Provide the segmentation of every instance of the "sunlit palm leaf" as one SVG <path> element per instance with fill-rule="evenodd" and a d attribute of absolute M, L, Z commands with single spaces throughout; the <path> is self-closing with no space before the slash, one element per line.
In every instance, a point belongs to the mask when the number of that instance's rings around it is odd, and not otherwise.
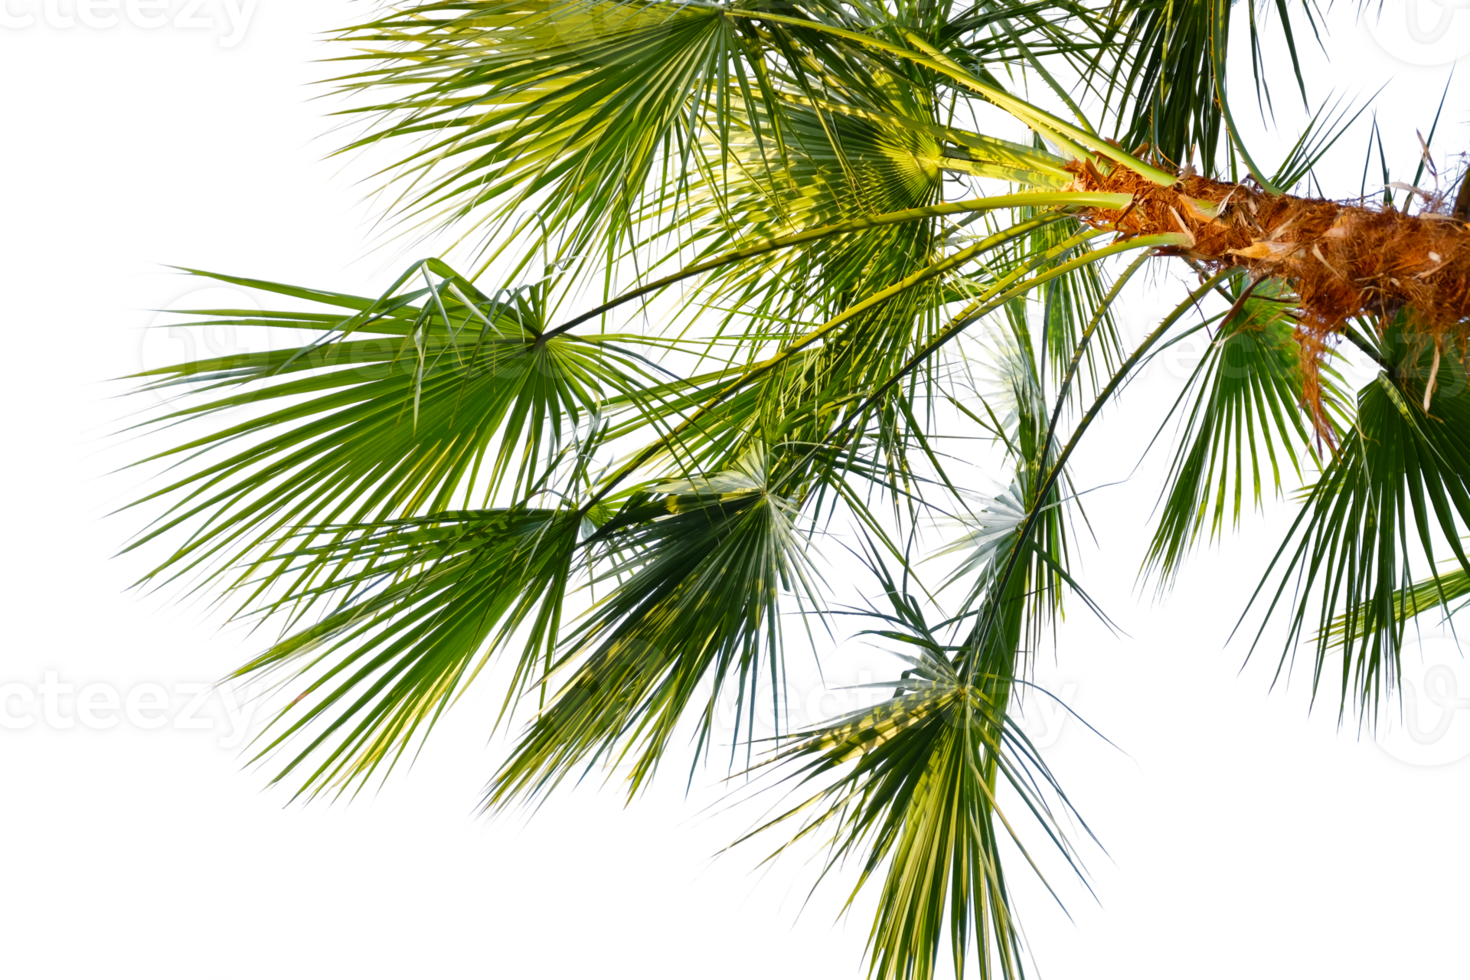
<path fill-rule="evenodd" d="M 871 878 L 881 880 L 878 910 L 869 938 L 873 953 L 871 975 L 889 980 L 926 980 L 934 976 L 941 946 L 947 933 L 956 975 L 964 974 L 974 948 L 981 976 L 1023 976 L 1021 939 L 1001 862 L 1000 839 L 1009 837 L 1029 862 L 1031 857 L 997 802 L 1002 784 L 1037 821 L 1071 866 L 1078 868 L 1058 817 L 1075 814 L 1031 744 L 1006 714 L 1014 683 L 1008 670 L 1016 661 L 1021 617 L 1013 616 L 968 682 L 957 673 L 951 658 L 974 661 L 976 652 L 943 644 L 926 623 L 917 603 L 880 572 L 893 612 L 879 616 L 889 623 L 875 634 L 898 644 L 909 664 L 890 699 L 803 734 L 764 763 L 795 783 L 796 802 L 754 832 L 767 834 L 794 823 L 793 841 L 777 850 L 773 858 L 806 839 L 826 844 L 829 852 L 823 876 L 845 860 L 856 860 L 862 869 L 848 905 Z"/>
<path fill-rule="evenodd" d="M 746 42 L 739 29 L 713 7 L 590 0 L 536 0 L 530 3 L 428 3 L 360 25 L 345 34 L 373 66 L 337 80 L 345 90 L 391 94 L 391 101 L 351 111 L 376 117 L 372 130 L 348 149 L 390 139 L 405 153 L 392 173 L 399 208 L 441 223 L 485 211 L 474 220 L 505 221 L 523 207 L 534 208 L 541 229 L 557 229 L 561 256 L 612 258 L 625 240 L 634 211 L 680 195 L 679 164 L 700 137 L 705 114 L 725 109 L 732 90 L 756 100 L 760 87 L 751 70 L 740 68 Z"/>

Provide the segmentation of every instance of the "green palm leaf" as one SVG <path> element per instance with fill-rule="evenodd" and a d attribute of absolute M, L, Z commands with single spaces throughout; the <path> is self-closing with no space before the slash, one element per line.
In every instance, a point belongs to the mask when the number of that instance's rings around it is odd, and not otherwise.
<path fill-rule="evenodd" d="M 1236 314 L 1223 324 L 1189 381 L 1196 394 L 1184 420 L 1182 436 L 1161 501 L 1161 515 L 1146 558 L 1146 568 L 1160 574 L 1161 584 L 1170 582 L 1207 525 L 1211 540 L 1220 534 L 1227 514 L 1233 526 L 1239 523 L 1242 504 L 1247 499 L 1259 507 L 1263 488 L 1268 485 L 1279 493 L 1285 467 L 1300 480 L 1303 458 L 1317 459 L 1312 437 L 1301 410 L 1302 390 L 1300 351 L 1294 337 L 1295 324 L 1280 284 L 1261 283 L 1249 294 L 1239 279 L 1232 283 Z"/>
<path fill-rule="evenodd" d="M 391 101 L 349 110 L 375 119 L 373 130 L 346 148 L 354 149 L 385 140 L 407 147 L 394 172 L 397 207 L 438 223 L 463 218 L 482 208 L 496 226 L 533 206 L 543 227 L 562 229 L 562 255 L 614 255 L 628 233 L 633 212 L 678 196 L 683 188 L 660 183 L 699 140 L 702 119 L 713 106 L 723 110 L 732 90 L 756 100 L 760 79 L 741 65 L 746 39 L 717 8 L 598 0 L 542 0 L 534 3 L 425 3 L 360 25 L 344 33 L 373 67 L 336 79 L 347 92 L 391 93 Z"/>
<path fill-rule="evenodd" d="M 1404 342 L 1402 332 L 1393 331 L 1379 354 L 1394 373 L 1382 372 L 1358 394 L 1356 417 L 1343 445 L 1309 493 L 1301 513 L 1273 561 L 1271 571 L 1281 569 L 1283 582 L 1272 594 L 1267 613 L 1287 604 L 1293 640 L 1316 614 L 1314 690 L 1323 682 L 1329 650 L 1341 646 L 1340 697 L 1343 711 L 1350 703 L 1371 718 L 1397 680 L 1402 634 L 1403 593 L 1411 589 L 1417 550 L 1432 569 L 1437 548 L 1449 552 L 1463 569 L 1470 570 L 1470 562 L 1460 545 L 1461 528 L 1470 523 L 1470 394 L 1462 380 L 1433 387 L 1435 350 Z M 1288 599 L 1288 583 L 1300 598 Z"/>
<path fill-rule="evenodd" d="M 771 461 L 759 439 L 730 468 L 707 477 L 651 486 L 661 501 L 640 493 L 592 539 L 605 542 L 617 559 L 601 577 L 618 582 L 563 641 L 564 652 L 554 669 L 568 674 L 557 694 L 538 716 L 490 787 L 485 805 L 494 807 L 551 789 L 575 766 L 616 765 L 632 752 L 627 791 L 635 794 L 653 773 L 680 718 L 692 707 L 697 711 L 698 745 L 709 748 L 717 701 L 728 682 L 737 692 L 736 730 L 753 725 L 752 702 L 763 688 L 774 700 L 785 690 L 777 593 L 783 589 L 816 598 L 792 502 L 782 474 L 767 471 Z M 703 681 L 714 683 L 702 706 L 692 703 Z"/>
<path fill-rule="evenodd" d="M 993 634 L 983 651 L 941 643 L 915 600 L 875 564 L 893 612 L 879 615 L 887 627 L 873 632 L 908 652 L 898 656 L 909 664 L 888 700 L 799 735 L 761 765 L 775 768 L 797 799 L 749 837 L 794 825 L 792 838 L 767 861 L 810 839 L 828 846 L 822 878 L 847 859 L 857 861 L 861 870 L 847 906 L 870 879 L 880 880 L 878 911 L 869 936 L 873 976 L 884 978 L 933 978 L 946 933 L 956 975 L 963 975 L 974 948 L 981 976 L 1023 976 L 1022 942 L 1001 860 L 1001 839 L 1010 838 L 1033 867 L 1035 863 L 997 802 L 1003 784 L 1038 822 L 1073 870 L 1080 870 L 1059 819 L 1077 816 L 1033 746 L 1006 713 L 1016 682 L 1011 672 L 1018 661 L 1022 603 L 1014 591 L 1006 602 L 1005 628 Z M 955 662 L 981 665 L 962 676 Z"/>
<path fill-rule="evenodd" d="M 1462 568 L 1451 567 L 1442 572 L 1414 583 L 1411 588 L 1398 590 L 1392 598 L 1392 617 L 1395 624 L 1402 626 L 1416 617 L 1435 611 L 1442 611 L 1446 619 L 1465 607 L 1463 603 L 1451 610 L 1449 604 L 1470 594 L 1470 574 Z M 1330 649 L 1346 646 L 1351 630 L 1368 621 L 1374 610 L 1366 605 L 1339 613 L 1333 620 L 1327 634 Z"/>

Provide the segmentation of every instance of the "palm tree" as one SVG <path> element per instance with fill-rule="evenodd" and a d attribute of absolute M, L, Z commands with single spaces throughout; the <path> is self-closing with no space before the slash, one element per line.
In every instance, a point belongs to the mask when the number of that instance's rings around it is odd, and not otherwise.
<path fill-rule="evenodd" d="M 1163 348 L 1205 330 L 1214 342 L 1174 404 L 1180 431 L 1144 573 L 1167 585 L 1197 541 L 1285 482 L 1307 482 L 1297 518 L 1256 592 L 1260 626 L 1284 619 L 1283 663 L 1304 643 L 1342 712 L 1368 719 L 1392 694 L 1406 621 L 1470 591 L 1461 533 L 1470 519 L 1470 395 L 1464 382 L 1470 309 L 1470 201 L 1419 190 L 1349 203 L 1296 195 L 1351 117 L 1323 113 L 1270 175 L 1247 152 L 1226 101 L 1230 6 L 1225 0 L 826 3 L 822 0 L 469 0 L 396 4 L 341 35 L 347 66 L 336 80 L 361 128 L 345 151 L 395 154 L 382 175 L 390 213 L 417 234 L 451 230 L 454 257 L 415 261 L 376 298 L 200 272 L 277 298 L 269 311 L 198 310 L 200 322 L 300 331 L 298 345 L 151 370 L 141 384 L 191 393 L 157 422 L 174 425 L 245 407 L 244 418 L 153 456 L 177 472 L 151 495 L 164 511 L 130 546 L 175 541 L 146 581 L 185 583 L 280 633 L 238 676 L 273 674 L 292 696 L 255 747 L 303 797 L 354 791 L 389 772 L 492 662 L 517 743 L 482 799 L 490 812 L 543 797 L 568 777 L 607 769 L 635 796 L 670 755 L 708 759 L 789 793 L 754 839 L 825 845 L 825 874 L 851 858 L 880 892 L 869 942 L 875 977 L 930 978 L 947 943 L 957 974 L 1023 976 L 1023 949 L 1001 857 L 1044 841 L 1074 868 L 1076 813 L 1013 715 L 1036 653 L 1070 597 L 1092 606 L 1068 559 L 1080 503 L 1068 463 L 1114 397 Z M 797 620 L 830 657 L 821 629 L 852 613 L 906 665 L 877 706 L 797 731 L 756 725 L 756 702 L 786 703 L 785 634 Z M 1199 280 L 1136 346 L 1129 346 L 1113 315 L 1158 264 L 1182 266 Z M 867 609 L 838 607 L 828 571 L 834 559 L 864 579 Z M 1347 345 L 1382 369 L 1360 392 L 1347 391 L 1336 366 Z M 1274 24 L 1295 59 L 1293 32 L 1314 10 L 1277 0 Z M 1247 4 L 1253 61 L 1265 28 Z M 735 703 L 734 732 L 717 719 L 721 698 Z M 976 453 L 997 488 L 975 490 Z"/>

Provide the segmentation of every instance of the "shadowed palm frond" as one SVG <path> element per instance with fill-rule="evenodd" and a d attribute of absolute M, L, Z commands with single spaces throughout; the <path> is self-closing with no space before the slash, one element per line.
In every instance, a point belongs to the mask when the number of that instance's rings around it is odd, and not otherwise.
<path fill-rule="evenodd" d="M 1412 588 L 1416 563 L 1429 563 L 1436 589 L 1444 576 L 1433 569 L 1437 553 L 1450 553 L 1462 569 L 1470 572 L 1470 562 L 1460 544 L 1463 528 L 1470 524 L 1470 391 L 1459 373 L 1439 379 L 1439 351 L 1406 341 L 1403 330 L 1391 330 L 1379 351 L 1389 366 L 1358 393 L 1355 418 L 1344 443 L 1307 496 L 1302 510 L 1267 573 L 1279 572 L 1282 585 L 1268 593 L 1264 580 L 1256 598 L 1271 595 L 1267 615 L 1281 605 L 1289 612 L 1292 642 L 1315 620 L 1313 691 L 1323 682 L 1330 650 L 1340 646 L 1343 655 L 1339 673 L 1341 711 L 1353 706 L 1370 720 L 1396 684 L 1403 636 L 1403 593 Z"/>
<path fill-rule="evenodd" d="M 1412 587 L 1396 591 L 1392 601 L 1392 619 L 1398 626 L 1403 627 L 1411 620 L 1437 611 L 1447 621 L 1466 606 L 1464 602 L 1451 608 L 1451 603 L 1470 595 L 1470 573 L 1459 567 L 1450 567 L 1442 572 L 1414 583 Z M 1369 620 L 1373 610 L 1367 604 L 1339 613 L 1333 620 L 1327 634 L 1330 649 L 1339 649 L 1346 645 L 1350 633 Z"/>

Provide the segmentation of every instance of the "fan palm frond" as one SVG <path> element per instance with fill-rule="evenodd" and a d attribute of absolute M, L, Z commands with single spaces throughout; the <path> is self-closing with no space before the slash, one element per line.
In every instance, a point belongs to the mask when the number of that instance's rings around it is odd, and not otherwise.
<path fill-rule="evenodd" d="M 1462 381 L 1437 386 L 1439 349 L 1413 342 L 1401 329 L 1388 332 L 1380 356 L 1393 370 L 1382 372 L 1358 393 L 1354 423 L 1340 451 L 1325 467 L 1271 566 L 1283 581 L 1273 592 L 1263 582 L 1256 597 L 1271 596 L 1267 613 L 1283 605 L 1289 613 L 1293 643 L 1316 610 L 1314 690 L 1323 682 L 1330 648 L 1340 646 L 1344 653 L 1339 676 L 1341 709 L 1358 708 L 1371 720 L 1397 680 L 1403 632 L 1404 593 L 1411 590 L 1417 561 L 1429 563 L 1435 590 L 1444 577 L 1435 569 L 1436 551 L 1449 553 L 1463 570 L 1470 570 L 1460 539 L 1470 516 L 1470 392 Z M 1287 596 L 1291 584 L 1298 598 Z"/>
<path fill-rule="evenodd" d="M 1235 314 L 1224 320 L 1189 382 L 1196 395 L 1183 422 L 1184 433 L 1161 500 L 1160 518 L 1145 562 L 1166 584 L 1176 576 L 1184 558 L 1207 525 L 1212 539 L 1219 535 L 1228 514 L 1232 526 L 1238 525 L 1246 498 L 1259 507 L 1265 485 L 1280 493 L 1284 474 L 1300 480 L 1304 462 L 1318 462 L 1309 420 L 1304 418 L 1300 351 L 1295 338 L 1290 304 L 1280 296 L 1281 286 L 1266 282 L 1253 288 L 1237 279 L 1232 282 Z"/>
<path fill-rule="evenodd" d="M 1451 603 L 1470 595 L 1470 574 L 1462 568 L 1450 566 L 1443 571 L 1414 583 L 1410 588 L 1398 590 L 1392 599 L 1392 618 L 1395 623 L 1402 626 L 1414 619 L 1436 611 L 1447 620 L 1464 608 L 1464 602 L 1450 609 Z M 1329 649 L 1339 649 L 1345 645 L 1353 627 L 1368 621 L 1372 611 L 1366 604 L 1340 613 L 1334 618 L 1328 631 Z"/>

